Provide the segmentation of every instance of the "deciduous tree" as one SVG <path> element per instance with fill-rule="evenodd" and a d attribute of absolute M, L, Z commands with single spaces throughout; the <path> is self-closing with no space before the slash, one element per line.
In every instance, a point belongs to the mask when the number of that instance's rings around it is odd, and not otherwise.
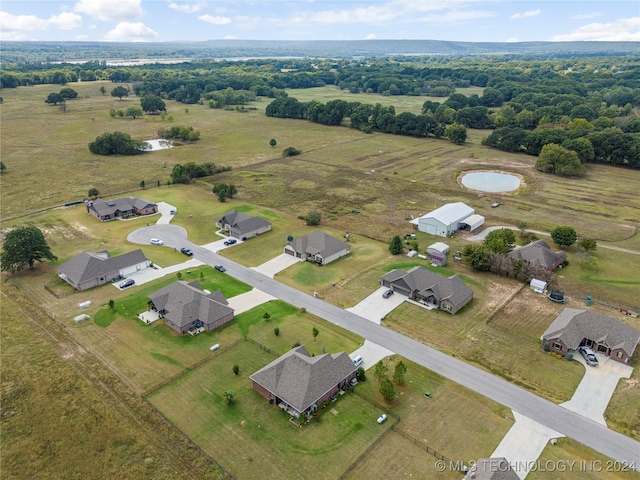
<path fill-rule="evenodd" d="M 7 233 L 3 245 L 3 250 L 0 256 L 1 270 L 13 273 L 22 270 L 26 268 L 33 269 L 35 261 L 49 260 L 54 261 L 58 259 L 51 251 L 41 230 L 36 227 L 30 227 L 26 226 L 14 229 Z"/>
<path fill-rule="evenodd" d="M 315 210 L 313 210 L 308 212 L 304 218 L 307 225 L 314 226 L 318 226 L 321 222 L 321 213 Z"/>
<path fill-rule="evenodd" d="M 119 98 L 120 100 L 124 97 L 127 97 L 129 94 L 129 89 L 123 86 L 116 86 L 111 92 L 111 96 Z"/>
<path fill-rule="evenodd" d="M 550 233 L 552 239 L 557 245 L 564 246 L 568 246 L 572 245 L 576 242 L 577 238 L 577 234 L 574 228 L 567 226 L 556 226 Z"/>

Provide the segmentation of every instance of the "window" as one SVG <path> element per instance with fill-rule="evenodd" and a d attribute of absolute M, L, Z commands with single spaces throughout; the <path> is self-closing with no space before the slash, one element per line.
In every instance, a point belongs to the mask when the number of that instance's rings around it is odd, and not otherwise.
<path fill-rule="evenodd" d="M 619 351 L 616 353 L 616 357 L 618 358 L 622 358 L 623 356 L 623 352 Z"/>
<path fill-rule="evenodd" d="M 554 342 L 553 345 L 553 349 L 558 350 L 562 350 L 562 344 L 558 343 L 559 342 Z"/>

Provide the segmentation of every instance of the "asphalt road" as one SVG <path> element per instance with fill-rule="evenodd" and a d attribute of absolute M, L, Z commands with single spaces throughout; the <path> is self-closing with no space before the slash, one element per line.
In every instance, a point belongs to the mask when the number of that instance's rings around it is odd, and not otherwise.
<path fill-rule="evenodd" d="M 583 444 L 623 464 L 611 466 L 619 471 L 625 465 L 640 471 L 640 443 L 578 414 L 531 393 L 502 379 L 366 319 L 290 287 L 188 241 L 186 231 L 180 227 L 168 225 L 159 225 L 139 229 L 129 235 L 128 240 L 139 243 L 147 243 L 151 237 L 162 238 L 167 246 L 178 248 L 187 247 L 193 250 L 195 258 L 210 265 L 224 264 L 228 274 L 260 290 L 295 306 L 304 307 L 309 312 L 365 338 L 507 407 L 533 420 Z"/>

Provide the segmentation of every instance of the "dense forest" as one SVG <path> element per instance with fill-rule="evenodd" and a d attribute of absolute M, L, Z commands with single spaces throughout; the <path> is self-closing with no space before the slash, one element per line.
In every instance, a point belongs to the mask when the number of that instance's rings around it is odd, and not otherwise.
<path fill-rule="evenodd" d="M 175 100 L 187 104 L 207 102 L 213 108 L 247 104 L 257 97 L 274 98 L 266 112 L 268 116 L 304 119 L 329 125 L 341 125 L 349 117 L 349 126 L 368 132 L 374 131 L 419 137 L 442 136 L 463 144 L 467 128 L 491 130 L 482 143 L 493 148 L 538 156 L 546 145 L 552 144 L 575 153 L 581 163 L 593 161 L 640 169 L 640 56 L 578 56 L 555 58 L 536 56 L 485 55 L 481 56 L 404 56 L 357 59 L 276 58 L 230 61 L 200 60 L 167 65 L 158 63 L 128 67 L 108 65 L 105 61 L 57 64 L 37 62 L 8 62 L 0 65 L 0 88 L 40 84 L 65 85 L 70 82 L 105 80 L 130 85 L 137 96 Z M 352 93 L 373 93 L 389 96 L 427 96 L 420 114 L 403 113 L 396 115 L 394 108 L 368 104 L 363 94 L 363 102 L 299 103 L 290 90 L 330 85 Z M 558 170 L 570 175 L 582 170 L 575 168 Z M 553 163 L 543 165 L 542 171 L 554 171 Z"/>

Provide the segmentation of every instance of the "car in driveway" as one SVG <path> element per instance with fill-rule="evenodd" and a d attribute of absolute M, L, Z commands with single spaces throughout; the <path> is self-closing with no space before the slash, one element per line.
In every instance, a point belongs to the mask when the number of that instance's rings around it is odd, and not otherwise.
<path fill-rule="evenodd" d="M 390 290 L 386 290 L 382 295 L 382 297 L 386 299 L 390 297 L 394 293 L 393 290 L 389 289 Z"/>
<path fill-rule="evenodd" d="M 386 421 L 387 417 L 387 415 L 386 414 L 382 414 L 378 417 L 377 422 L 379 424 L 381 424 Z"/>
<path fill-rule="evenodd" d="M 238 240 L 230 238 L 232 239 L 225 240 L 224 242 L 223 242 L 225 246 L 229 246 L 234 244 L 238 242 L 236 241 Z"/>
<path fill-rule="evenodd" d="M 153 238 L 149 240 L 152 245 L 162 245 L 164 244 L 162 240 L 161 239 Z"/>
<path fill-rule="evenodd" d="M 184 247 L 180 249 L 181 253 L 182 253 L 188 256 L 193 256 L 193 252 L 189 249 Z"/>
<path fill-rule="evenodd" d="M 215 269 L 221 272 L 225 272 L 226 270 L 226 268 L 222 265 L 215 265 Z"/>
<path fill-rule="evenodd" d="M 579 346 L 579 350 L 581 354 L 584 358 L 587 364 L 591 366 L 597 366 L 600 364 L 599 363 L 596 356 L 592 349 L 588 347 L 584 346 Z"/>
<path fill-rule="evenodd" d="M 134 279 L 126 279 L 126 280 L 120 283 L 119 286 L 120 289 L 125 289 L 134 285 L 135 285 L 135 283 Z"/>

